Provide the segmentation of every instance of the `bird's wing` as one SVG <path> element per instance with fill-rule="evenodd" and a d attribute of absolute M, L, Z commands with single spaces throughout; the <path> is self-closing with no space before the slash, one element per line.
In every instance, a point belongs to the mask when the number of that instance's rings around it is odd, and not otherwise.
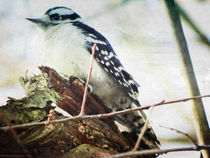
<path fill-rule="evenodd" d="M 81 29 L 86 36 L 86 47 L 90 53 L 92 53 L 92 49 L 94 44 L 96 44 L 95 54 L 95 58 L 97 61 L 106 72 L 119 84 L 126 90 L 128 94 L 132 99 L 132 100 L 138 104 L 139 104 L 137 98 L 139 94 L 138 89 L 139 85 L 138 84 L 133 78 L 124 68 L 112 47 L 106 38 L 94 29 L 82 23 L 79 22 L 74 24 L 75 25 Z"/>

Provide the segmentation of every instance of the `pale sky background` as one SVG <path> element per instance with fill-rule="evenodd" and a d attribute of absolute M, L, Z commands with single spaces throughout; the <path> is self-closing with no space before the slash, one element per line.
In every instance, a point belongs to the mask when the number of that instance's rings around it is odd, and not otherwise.
<path fill-rule="evenodd" d="M 26 70 L 29 69 L 29 73 L 33 73 L 37 65 L 40 56 L 39 52 L 34 53 L 34 46 L 42 33 L 35 25 L 25 20 L 26 17 L 39 17 L 48 9 L 55 6 L 66 6 L 71 8 L 81 15 L 86 22 L 104 35 L 110 42 L 127 70 L 131 73 L 141 86 L 140 91 L 140 101 L 142 105 L 147 105 L 160 102 L 162 100 L 174 100 L 189 97 L 190 96 L 183 73 L 183 68 L 176 45 L 167 12 L 163 1 L 159 0 L 133 0 L 123 5 L 113 8 L 110 7 L 120 2 L 120 0 L 90 0 L 86 1 L 82 0 L 43 0 L 15 0 L 11 1 L 5 0 L 0 0 L 0 32 L 1 36 L 0 41 L 0 105 L 5 105 L 8 96 L 16 98 L 20 98 L 25 96 L 24 92 L 19 83 L 18 78 L 25 75 Z M 177 129 L 187 133 L 194 137 L 195 134 L 192 122 L 192 115 L 190 109 L 190 102 L 163 106 L 154 109 L 151 117 L 152 125 L 159 139 L 161 140 L 162 148 L 175 147 L 190 145 L 189 143 L 170 141 L 173 139 L 182 139 L 183 136 L 174 132 L 163 129 L 157 126 L 158 124 Z M 197 78 L 200 90 L 202 95 L 210 94 L 210 49 L 198 41 L 195 33 L 183 22 L 184 29 Z M 200 2 L 196 0 L 179 0 L 181 6 L 183 6 L 201 30 L 209 37 L 210 33 L 210 1 Z M 159 157 L 161 158 L 176 157 L 183 158 L 189 156 L 192 158 L 199 158 L 199 152 L 182 152 L 178 153 L 171 153 Z M 210 98 L 203 99 L 208 120 L 210 120 Z"/>

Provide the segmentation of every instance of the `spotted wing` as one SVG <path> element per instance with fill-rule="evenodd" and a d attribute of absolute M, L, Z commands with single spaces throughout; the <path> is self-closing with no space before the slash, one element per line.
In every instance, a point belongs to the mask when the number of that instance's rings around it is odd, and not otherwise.
<path fill-rule="evenodd" d="M 94 29 L 90 27 L 89 26 L 79 22 L 78 22 L 73 25 L 75 25 L 82 30 L 86 37 L 86 47 L 90 53 L 92 53 L 92 49 L 94 44 L 96 44 L 95 57 L 97 61 L 101 66 L 110 76 L 114 78 L 114 80 L 122 86 L 128 93 L 132 100 L 138 104 L 139 104 L 138 100 L 136 99 L 138 95 L 138 89 L 139 85 L 138 84 L 129 73 L 125 70 L 116 54 L 113 49 L 112 47 L 106 38 Z"/>

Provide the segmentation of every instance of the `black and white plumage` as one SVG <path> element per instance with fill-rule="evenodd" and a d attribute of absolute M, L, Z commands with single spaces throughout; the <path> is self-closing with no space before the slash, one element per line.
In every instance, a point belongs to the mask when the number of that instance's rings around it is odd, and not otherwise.
<path fill-rule="evenodd" d="M 43 64 L 70 75 L 76 76 L 79 78 L 86 79 L 88 75 L 88 68 L 92 50 L 94 43 L 96 43 L 95 57 L 92 75 L 90 83 L 93 89 L 93 93 L 97 94 L 105 104 L 111 111 L 115 111 L 140 106 L 138 99 L 138 88 L 139 86 L 130 74 L 125 70 L 112 47 L 106 38 L 94 29 L 83 22 L 80 16 L 71 9 L 66 7 L 55 7 L 48 10 L 41 18 L 36 19 L 26 18 L 35 23 L 43 29 L 45 34 L 45 48 L 44 52 L 47 57 Z M 136 133 L 140 132 L 146 118 L 145 114 L 142 112 L 135 112 L 117 116 L 114 118 L 125 130 Z M 152 129 L 149 129 L 146 134 L 150 142 L 148 146 L 152 145 L 156 146 L 158 141 Z"/>

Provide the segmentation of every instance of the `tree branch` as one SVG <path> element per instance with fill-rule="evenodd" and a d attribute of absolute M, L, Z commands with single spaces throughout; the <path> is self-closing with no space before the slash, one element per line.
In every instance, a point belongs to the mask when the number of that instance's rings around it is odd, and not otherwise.
<path fill-rule="evenodd" d="M 196 146 L 184 147 L 176 148 L 160 149 L 143 150 L 141 151 L 129 152 L 117 154 L 105 157 L 102 158 L 122 158 L 132 156 L 143 156 L 147 155 L 162 154 L 166 154 L 170 152 L 187 151 L 199 151 L 205 149 L 210 149 L 210 145 L 200 145 Z"/>
<path fill-rule="evenodd" d="M 52 124 L 59 123 L 61 123 L 72 120 L 79 120 L 92 119 L 103 118 L 107 118 L 112 117 L 116 115 L 123 114 L 130 112 L 141 110 L 147 110 L 153 106 L 154 107 L 168 104 L 172 104 L 182 102 L 184 102 L 196 99 L 205 98 L 210 97 L 210 95 L 205 95 L 201 96 L 198 96 L 187 98 L 176 100 L 164 102 L 166 101 L 164 100 L 156 104 L 140 107 L 128 109 L 105 114 L 88 115 L 80 116 L 74 116 L 70 118 L 67 118 L 55 120 L 51 121 Z M 35 122 L 22 124 L 18 125 L 13 125 L 9 127 L 16 129 L 14 128 L 22 128 L 35 126 L 46 125 L 46 121 L 41 121 L 43 122 Z M 0 127 L 0 129 L 4 130 L 8 130 L 10 128 L 7 126 L 3 127 Z"/>

